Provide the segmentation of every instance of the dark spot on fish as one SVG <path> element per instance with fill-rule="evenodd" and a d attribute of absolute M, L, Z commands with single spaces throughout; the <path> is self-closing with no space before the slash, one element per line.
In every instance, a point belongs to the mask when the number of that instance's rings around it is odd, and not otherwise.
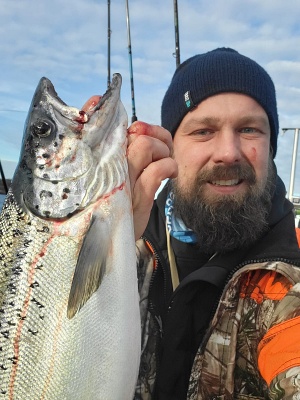
<path fill-rule="evenodd" d="M 10 326 L 16 326 L 16 323 L 14 323 L 10 321 L 9 321 L 6 323 Z"/>
<path fill-rule="evenodd" d="M 62 140 L 63 140 L 64 136 L 65 135 L 59 134 L 59 139 Z"/>
<path fill-rule="evenodd" d="M 28 333 L 29 332 L 34 335 L 37 335 L 38 333 L 38 331 L 34 331 L 30 329 L 28 329 Z"/>
<path fill-rule="evenodd" d="M 52 182 L 51 180 L 51 183 L 56 185 L 57 183 L 58 185 L 58 181 L 57 180 L 53 180 Z"/>
<path fill-rule="evenodd" d="M 15 294 L 16 292 L 16 287 L 13 283 L 9 283 L 7 287 L 9 291 L 11 294 Z"/>
<path fill-rule="evenodd" d="M 58 145 L 57 141 L 56 143 L 55 141 L 53 144 L 54 147 L 57 147 Z"/>
<path fill-rule="evenodd" d="M 42 320 L 44 320 L 44 315 L 39 315 L 39 318 Z"/>
<path fill-rule="evenodd" d="M 45 166 L 43 165 L 39 165 L 39 169 L 41 170 L 44 169 Z"/>
<path fill-rule="evenodd" d="M 26 255 L 26 252 L 21 252 L 23 253 L 16 253 L 16 257 L 19 259 L 23 259 Z"/>
<path fill-rule="evenodd" d="M 7 359 L 10 361 L 15 365 L 17 364 L 18 358 L 15 356 L 12 357 Z"/>
<path fill-rule="evenodd" d="M 49 211 L 44 211 L 43 213 L 48 219 L 51 215 L 51 212 Z"/>
<path fill-rule="evenodd" d="M 9 331 L 2 331 L 1 333 L 4 338 L 8 339 L 9 337 Z"/>
<path fill-rule="evenodd" d="M 42 199 L 46 198 L 50 198 L 54 196 L 53 195 L 51 191 L 42 190 L 40 193 L 40 198 Z"/>
<path fill-rule="evenodd" d="M 29 246 L 32 241 L 33 240 L 27 239 L 24 241 L 24 246 L 26 247 L 30 247 Z"/>
<path fill-rule="evenodd" d="M 50 179 L 49 175 L 47 174 L 43 174 L 43 178 L 46 179 Z"/>
<path fill-rule="evenodd" d="M 67 194 L 63 194 L 62 197 L 63 200 L 68 199 L 68 195 Z"/>
<path fill-rule="evenodd" d="M 56 165 L 55 166 L 56 169 L 60 168 L 60 165 L 58 164 Z"/>
<path fill-rule="evenodd" d="M 13 307 L 15 306 L 15 303 L 12 301 L 8 304 Z"/>
<path fill-rule="evenodd" d="M 17 237 L 22 236 L 23 233 L 18 229 L 14 229 L 12 232 L 14 237 Z"/>
<path fill-rule="evenodd" d="M 39 209 L 39 205 L 36 205 L 35 208 L 36 209 L 38 210 Z"/>
<path fill-rule="evenodd" d="M 6 395 L 7 391 L 1 389 L 0 393 L 4 395 Z"/>
<path fill-rule="evenodd" d="M 70 189 L 68 188 L 64 188 L 63 191 L 65 193 L 70 193 Z"/>
<path fill-rule="evenodd" d="M 48 159 L 46 158 L 50 158 L 50 155 L 48 153 L 44 153 L 43 155 L 42 153 L 42 157 Z"/>
<path fill-rule="evenodd" d="M 29 286 L 32 288 L 34 288 L 39 287 L 39 283 L 35 281 L 36 282 L 34 282 Z"/>
<path fill-rule="evenodd" d="M 15 266 L 17 267 L 12 268 L 12 271 L 14 275 L 20 275 L 22 271 L 23 271 L 21 267 Z"/>
<path fill-rule="evenodd" d="M 41 309 L 42 308 L 44 308 L 44 306 L 34 298 L 33 297 L 31 301 L 36 305 L 37 305 L 37 307 Z"/>
<path fill-rule="evenodd" d="M 17 215 L 20 216 L 24 216 L 25 215 L 21 209 L 20 209 L 17 211 Z"/>
<path fill-rule="evenodd" d="M 0 366 L 0 367 L 2 370 L 6 370 L 9 368 L 5 367 L 2 363 Z"/>

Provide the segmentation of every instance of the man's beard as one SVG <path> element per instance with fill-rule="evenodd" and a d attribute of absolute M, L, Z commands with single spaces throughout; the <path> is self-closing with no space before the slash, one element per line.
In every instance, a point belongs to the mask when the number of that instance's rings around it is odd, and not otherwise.
<path fill-rule="evenodd" d="M 268 229 L 268 218 L 272 204 L 272 196 L 275 190 L 276 168 L 271 156 L 268 167 L 268 175 L 266 183 L 263 185 L 257 181 L 255 172 L 251 164 L 242 164 L 230 166 L 216 166 L 210 170 L 201 170 L 188 190 L 179 188 L 176 179 L 173 183 L 174 195 L 174 213 L 181 218 L 186 225 L 196 233 L 199 247 L 205 253 L 225 252 L 250 245 L 260 238 Z M 205 194 L 204 185 L 209 181 L 237 179 L 244 180 L 248 187 L 245 192 L 231 195 L 217 195 L 210 193 Z"/>

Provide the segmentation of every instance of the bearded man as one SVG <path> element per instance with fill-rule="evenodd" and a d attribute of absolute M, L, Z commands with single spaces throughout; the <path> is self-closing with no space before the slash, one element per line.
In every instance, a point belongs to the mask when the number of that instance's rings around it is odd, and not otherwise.
<path fill-rule="evenodd" d="M 128 158 L 131 178 L 136 235 L 137 240 L 138 268 L 143 334 L 140 372 L 135 398 L 144 400 L 223 399 L 291 399 L 300 396 L 300 294 L 300 254 L 296 237 L 292 204 L 285 197 L 285 186 L 277 175 L 274 159 L 276 155 L 279 125 L 274 85 L 266 71 L 254 61 L 229 48 L 222 48 L 187 59 L 176 71 L 162 103 L 162 128 L 137 122 L 129 128 Z M 153 205 L 154 193 L 161 179 L 171 178 Z"/>

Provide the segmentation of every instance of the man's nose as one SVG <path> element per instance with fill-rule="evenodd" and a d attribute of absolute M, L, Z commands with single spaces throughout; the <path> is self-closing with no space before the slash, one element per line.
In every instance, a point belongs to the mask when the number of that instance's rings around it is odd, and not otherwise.
<path fill-rule="evenodd" d="M 216 137 L 215 144 L 213 152 L 213 156 L 212 158 L 215 163 L 233 164 L 234 163 L 240 162 L 242 156 L 241 147 L 240 135 L 232 129 L 227 129 L 219 132 Z"/>

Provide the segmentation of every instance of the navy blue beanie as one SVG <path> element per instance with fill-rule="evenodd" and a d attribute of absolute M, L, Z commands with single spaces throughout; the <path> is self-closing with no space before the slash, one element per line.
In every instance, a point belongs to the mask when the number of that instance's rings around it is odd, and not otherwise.
<path fill-rule="evenodd" d="M 185 115 L 195 106 L 205 99 L 218 93 L 231 92 L 241 93 L 249 96 L 256 100 L 265 111 L 269 119 L 271 131 L 271 146 L 273 150 L 273 158 L 275 157 L 277 149 L 277 140 L 279 127 L 275 89 L 273 82 L 269 75 L 258 63 L 230 48 L 219 48 L 204 54 L 196 55 L 188 59 L 177 68 L 162 103 L 161 116 L 162 126 L 171 132 L 173 137 Z"/>

